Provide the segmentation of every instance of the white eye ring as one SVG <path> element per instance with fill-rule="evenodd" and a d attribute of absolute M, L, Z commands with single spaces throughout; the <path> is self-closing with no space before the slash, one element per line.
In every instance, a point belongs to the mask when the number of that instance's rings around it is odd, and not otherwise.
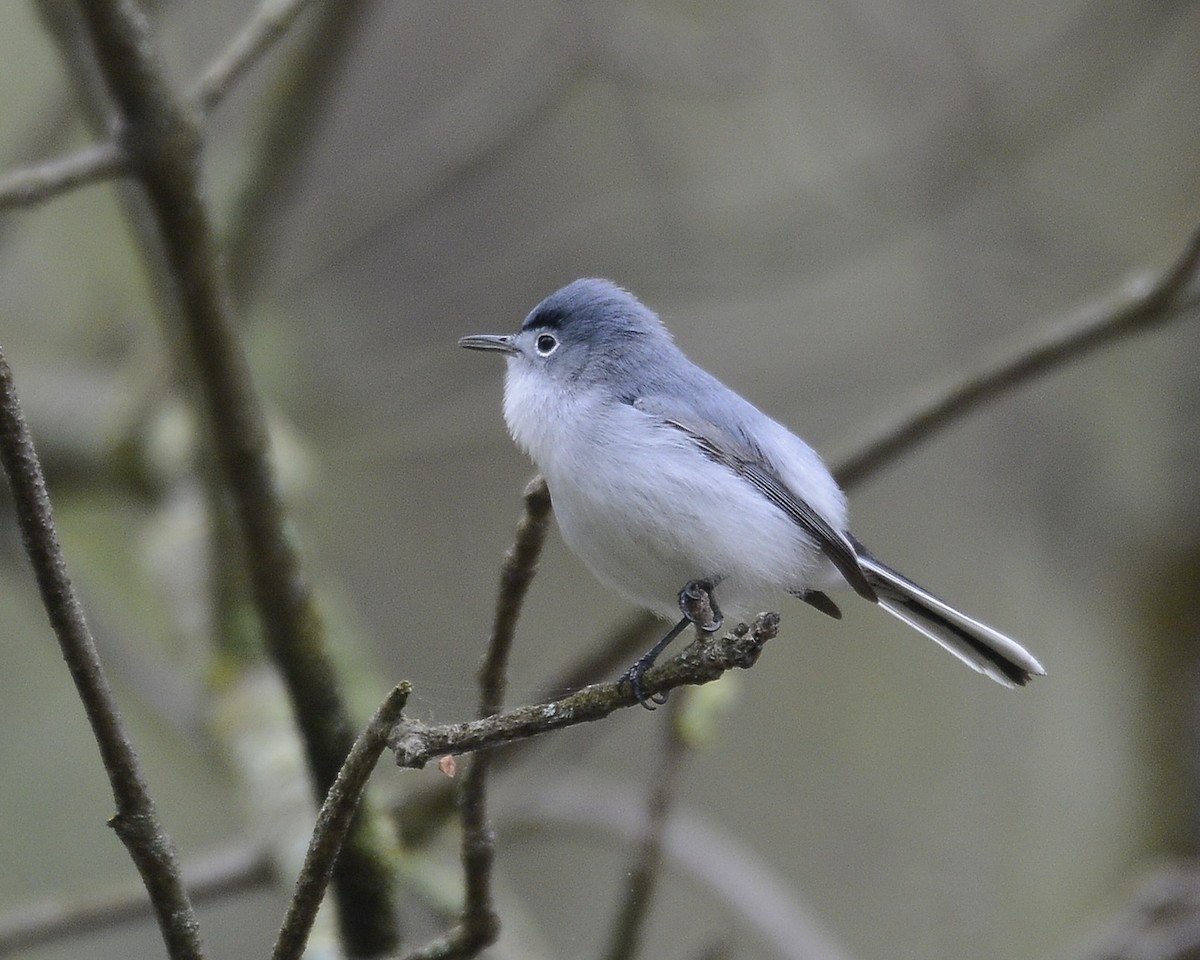
<path fill-rule="evenodd" d="M 546 357 L 553 353 L 559 346 L 558 340 L 553 336 L 547 333 L 543 333 L 536 338 L 535 345 L 535 349 L 539 355 Z"/>

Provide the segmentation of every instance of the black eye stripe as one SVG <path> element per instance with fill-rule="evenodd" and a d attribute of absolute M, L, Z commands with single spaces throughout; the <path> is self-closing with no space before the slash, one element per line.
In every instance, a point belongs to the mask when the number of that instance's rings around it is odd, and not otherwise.
<path fill-rule="evenodd" d="M 565 311 L 552 307 L 535 310 L 526 320 L 522 326 L 522 331 L 537 329 L 557 330 L 565 317 Z"/>

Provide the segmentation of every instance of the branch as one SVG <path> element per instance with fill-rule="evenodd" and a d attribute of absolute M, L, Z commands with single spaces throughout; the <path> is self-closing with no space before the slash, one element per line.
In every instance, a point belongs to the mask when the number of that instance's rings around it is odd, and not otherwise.
<path fill-rule="evenodd" d="M 539 474 L 530 481 L 523 494 L 525 512 L 519 524 L 514 544 L 505 555 L 500 571 L 500 585 L 493 625 L 486 656 L 479 673 L 480 697 L 478 716 L 483 718 L 499 712 L 502 707 L 507 681 L 507 666 L 517 622 L 543 546 L 548 526 L 551 504 L 550 493 L 545 481 Z"/>
<path fill-rule="evenodd" d="M 444 936 L 409 955 L 408 960 L 445 960 L 472 957 L 496 941 L 501 926 L 493 904 L 491 888 L 494 857 L 494 835 L 487 816 L 487 784 L 492 751 L 482 750 L 474 753 L 463 783 L 460 804 L 463 837 L 461 853 L 465 887 L 464 904 L 458 924 Z M 489 718 L 501 711 L 507 682 L 507 667 L 516 625 L 545 540 L 551 507 L 550 494 L 544 479 L 538 475 L 528 484 L 524 493 L 525 512 L 517 531 L 515 542 L 504 557 L 493 625 L 486 655 L 479 672 L 480 698 L 478 718 Z"/>
<path fill-rule="evenodd" d="M 635 611 L 616 624 L 606 636 L 581 650 L 579 660 L 542 685 L 534 699 L 538 701 L 550 700 L 567 692 L 574 692 L 611 674 L 616 669 L 625 666 L 649 647 L 652 631 L 661 630 L 661 621 L 647 611 Z M 456 791 L 453 782 L 442 781 L 412 792 L 397 804 L 393 812 L 404 845 L 410 848 L 422 846 L 453 813 Z M 510 743 L 492 750 L 489 763 L 492 771 L 506 769 L 526 755 L 526 748 L 533 746 L 535 741 L 526 740 Z"/>
<path fill-rule="evenodd" d="M 0 178 L 0 210 L 30 207 L 76 188 L 131 173 L 131 157 L 122 145 L 114 140 L 85 148 L 75 153 L 12 172 Z M 210 64 L 193 88 L 190 95 L 200 114 L 206 116 L 216 108 L 240 78 L 284 36 L 311 0 L 265 0 L 248 23 Z"/>
<path fill-rule="evenodd" d="M 626 683 L 604 683 L 590 686 L 558 700 L 520 707 L 487 718 L 464 723 L 429 726 L 413 720 L 402 721 L 393 732 L 390 743 L 399 766 L 417 768 L 444 754 L 461 754 L 543 734 L 550 731 L 600 719 L 639 702 Z M 648 671 L 642 681 L 646 694 L 653 695 L 687 685 L 710 683 L 732 668 L 748 668 L 756 662 L 766 642 L 777 636 L 779 621 L 777 613 L 760 614 L 749 628 L 740 628 L 720 639 L 707 635 L 700 636 L 675 658 Z"/>
<path fill-rule="evenodd" d="M 1129 284 L 1121 292 L 1101 302 L 1084 307 L 1073 316 L 1050 326 L 1000 359 L 984 365 L 961 380 L 938 391 L 859 446 L 858 450 L 842 460 L 833 471 L 843 488 L 860 484 L 898 457 L 986 403 L 1038 377 L 1121 338 L 1151 330 L 1175 319 L 1193 314 L 1200 303 L 1200 291 L 1189 290 L 1200 271 L 1200 229 L 1195 230 L 1177 260 L 1156 280 L 1140 279 Z"/>
<path fill-rule="evenodd" d="M 141 886 L 97 898 L 74 902 L 49 900 L 22 905 L 0 917 L 0 957 L 65 939 L 113 929 L 119 925 L 138 922 L 154 916 L 153 906 Z M 265 851 L 243 843 L 207 857 L 201 862 L 183 866 L 184 884 L 194 905 L 216 901 L 265 886 L 275 879 L 276 874 Z"/>
<path fill-rule="evenodd" d="M 387 737 L 398 721 L 411 691 L 411 685 L 404 681 L 390 692 L 357 739 L 327 795 L 318 817 L 295 892 L 273 950 L 273 960 L 292 960 L 301 956 L 333 870 L 333 865 L 342 847 L 366 786 L 367 781 L 387 743 Z"/>
<path fill-rule="evenodd" d="M 95 0 L 78 6 L 114 105 L 161 247 L 180 324 L 184 350 L 194 369 L 222 476 L 229 489 L 244 538 L 253 595 L 269 651 L 283 675 L 304 740 L 318 798 L 324 799 L 352 745 L 353 729 L 326 645 L 323 621 L 286 524 L 286 513 L 271 465 L 265 415 L 235 330 L 228 278 L 200 181 L 199 158 L 202 144 L 197 113 L 177 98 L 170 86 L 146 20 L 130 0 Z M 372 821 L 363 808 L 354 828 L 357 836 L 337 863 L 336 878 L 342 930 L 352 954 L 372 955 L 393 950 L 399 935 L 390 894 L 392 871 L 384 846 L 366 833 Z"/>
<path fill-rule="evenodd" d="M 658 765 L 654 768 L 650 793 L 647 800 L 645 827 L 626 886 L 625 895 L 615 921 L 605 957 L 609 960 L 631 960 L 636 956 L 658 876 L 664 859 L 664 844 L 669 814 L 678 786 L 688 745 L 680 729 L 680 705 L 683 701 L 678 697 L 669 704 L 670 721 L 664 728 L 664 740 Z"/>
<path fill-rule="evenodd" d="M 245 72 L 266 54 L 274 44 L 284 36 L 312 0 L 264 0 L 243 28 L 230 42 L 224 51 L 211 62 L 192 89 L 190 95 L 200 112 L 207 115 L 216 108 Z"/>
<path fill-rule="evenodd" d="M 168 952 L 172 958 L 202 958 L 198 924 L 182 880 L 176 849 L 159 820 L 155 805 L 141 774 L 140 765 L 108 683 L 80 605 L 68 578 L 41 469 L 19 403 L 8 363 L 0 349 L 0 457 L 9 480 L 20 528 L 49 619 L 73 678 L 98 745 L 111 786 L 117 813 L 108 821 L 127 848 L 149 893 Z"/>
<path fill-rule="evenodd" d="M 124 175 L 130 171 L 129 155 L 118 143 L 110 141 L 88 147 L 72 154 L 11 172 L 0 178 L 0 211 L 34 206 L 78 187 Z"/>

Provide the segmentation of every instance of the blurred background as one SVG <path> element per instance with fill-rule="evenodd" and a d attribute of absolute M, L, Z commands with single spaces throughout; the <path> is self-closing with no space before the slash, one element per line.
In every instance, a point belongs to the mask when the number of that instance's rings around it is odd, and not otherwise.
<path fill-rule="evenodd" d="M 610 276 L 658 310 L 687 354 L 816 445 L 832 464 L 929 391 L 1174 257 L 1200 217 L 1200 6 L 1180 0 L 1066 0 L 992 5 L 941 0 L 708 3 L 500 1 L 318 5 L 212 117 L 205 173 L 238 288 L 246 347 L 273 419 L 278 464 L 305 561 L 324 603 L 359 718 L 400 678 L 415 684 L 410 714 L 435 722 L 469 717 L 498 575 L 532 468 L 507 437 L 501 416 L 502 364 L 454 346 L 462 334 L 513 332 L 536 301 L 578 275 Z M 840 623 L 794 603 L 756 669 L 725 679 L 716 721 L 685 761 L 674 846 L 648 926 L 647 953 L 666 956 L 800 957 L 802 934 L 824 939 L 823 957 L 1079 958 L 1120 913 L 1151 866 L 1195 852 L 1197 804 L 1200 338 L 1194 316 L 1103 350 L 983 409 L 851 492 L 853 529 L 880 557 L 970 612 L 1025 641 L 1049 675 L 1019 692 L 991 684 L 881 612 L 850 602 Z M 165 818 L 186 863 L 254 839 L 259 828 L 217 743 L 205 549 L 205 502 L 154 294 L 115 188 L 101 184 L 0 218 L 0 336 L 48 470 L 67 556 Z M 0 915 L 136 883 L 126 853 L 105 825 L 112 797 L 5 509 L 0 547 Z M 628 874 L 627 837 L 658 764 L 665 715 L 631 711 L 550 738 L 517 776 L 497 780 L 498 871 L 509 956 L 597 955 Z M 0 157 L 10 170 L 95 140 L 44 24 L 50 3 L 4 5 L 0 47 Z M 597 584 L 552 534 L 528 602 L 513 660 L 509 701 L 523 702 L 630 612 Z M 253 11 L 250 2 L 160 3 L 154 12 L 171 72 L 185 88 Z M 290 880 L 205 904 L 200 917 L 214 956 L 254 957 L 269 949 Z M 28 957 L 162 956 L 155 928 L 136 924 L 21 951 Z M 385 797 L 438 783 L 436 770 L 397 772 L 384 758 L 375 780 Z M 457 870 L 452 829 L 428 853 L 451 882 Z"/>

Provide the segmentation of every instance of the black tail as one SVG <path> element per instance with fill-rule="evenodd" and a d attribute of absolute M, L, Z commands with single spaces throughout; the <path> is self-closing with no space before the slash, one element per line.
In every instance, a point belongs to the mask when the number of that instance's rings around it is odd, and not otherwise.
<path fill-rule="evenodd" d="M 880 606 L 937 643 L 974 669 L 1009 687 L 1023 685 L 1045 672 L 1041 664 L 1016 641 L 954 608 L 876 559 L 856 542 L 859 564 L 877 593 Z"/>

